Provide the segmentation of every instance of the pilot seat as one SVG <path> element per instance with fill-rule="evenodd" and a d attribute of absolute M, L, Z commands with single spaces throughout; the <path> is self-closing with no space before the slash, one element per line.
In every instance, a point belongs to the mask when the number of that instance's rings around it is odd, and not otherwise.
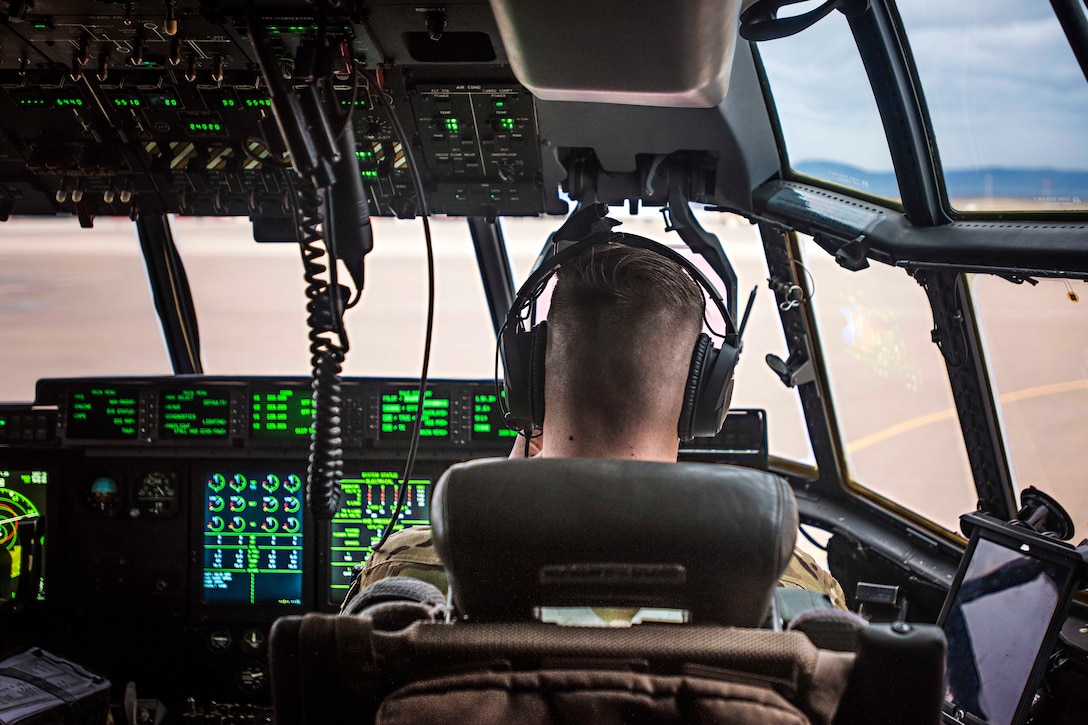
<path fill-rule="evenodd" d="M 819 647 L 802 631 L 778 631 L 771 613 L 776 584 L 793 551 L 798 525 L 797 505 L 788 483 L 769 473 L 726 465 L 577 459 L 488 459 L 453 465 L 438 482 L 432 504 L 433 539 L 449 576 L 449 598 L 423 582 L 383 579 L 359 594 L 342 615 L 314 614 L 281 618 L 272 629 L 270 652 L 276 721 L 282 723 L 683 723 L 939 723 L 943 684 L 944 640 L 939 628 L 902 623 L 850 627 L 849 652 Z M 642 613 L 645 620 L 678 618 L 683 624 L 646 622 L 624 627 L 562 626 L 541 621 L 542 615 L 574 606 Z M 834 612 L 833 628 L 842 626 L 842 612 Z"/>

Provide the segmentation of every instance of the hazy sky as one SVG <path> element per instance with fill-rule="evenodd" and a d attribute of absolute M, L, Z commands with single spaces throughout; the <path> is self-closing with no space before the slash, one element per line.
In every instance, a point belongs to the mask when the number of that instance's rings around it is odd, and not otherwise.
<path fill-rule="evenodd" d="M 971 169 L 990 166 L 1088 170 L 1088 84 L 1048 3 L 1023 0 L 900 0 L 899 5 L 919 71 L 945 169 Z M 872 94 L 844 17 L 837 12 L 794 37 L 759 45 L 781 116 L 791 161 L 832 160 L 852 164 L 875 172 L 892 168 Z"/>

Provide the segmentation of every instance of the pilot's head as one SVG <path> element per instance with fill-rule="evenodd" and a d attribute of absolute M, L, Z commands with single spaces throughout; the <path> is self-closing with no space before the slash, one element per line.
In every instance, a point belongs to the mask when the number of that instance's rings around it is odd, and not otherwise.
<path fill-rule="evenodd" d="M 677 425 L 694 344 L 701 329 L 705 303 L 700 288 L 681 266 L 654 251 L 614 244 L 594 246 L 560 268 L 548 315 L 548 337 L 545 367 L 545 446 L 550 455 L 675 460 L 678 444 Z"/>

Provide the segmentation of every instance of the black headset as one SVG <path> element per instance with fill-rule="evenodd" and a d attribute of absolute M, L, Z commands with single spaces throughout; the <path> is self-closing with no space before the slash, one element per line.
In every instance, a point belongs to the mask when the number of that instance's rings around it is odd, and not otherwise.
<path fill-rule="evenodd" d="M 680 440 L 714 436 L 720 431 L 726 416 L 733 385 L 733 375 L 742 347 L 739 331 L 720 294 L 703 272 L 680 254 L 666 246 L 641 236 L 612 232 L 609 227 L 619 223 L 605 216 L 605 231 L 597 230 L 547 258 L 519 289 L 500 332 L 499 346 L 504 368 L 507 424 L 525 433 L 542 426 L 544 418 L 544 372 L 547 330 L 546 320 L 535 325 L 532 316 L 536 301 L 551 279 L 563 265 L 592 246 L 611 243 L 650 250 L 675 262 L 687 271 L 718 309 L 727 327 L 721 347 L 715 347 L 709 335 L 704 332 L 699 334 L 692 353 L 677 430 Z M 561 228 L 556 234 L 556 241 L 563 240 Z"/>

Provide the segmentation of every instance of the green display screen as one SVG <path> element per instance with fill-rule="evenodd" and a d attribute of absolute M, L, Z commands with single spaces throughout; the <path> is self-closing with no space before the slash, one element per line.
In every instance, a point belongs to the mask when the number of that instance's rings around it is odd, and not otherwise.
<path fill-rule="evenodd" d="M 67 409 L 67 437 L 72 439 L 109 440 L 135 439 L 137 435 L 137 417 L 138 393 L 136 388 L 102 386 L 72 391 L 69 397 Z"/>
<path fill-rule="evenodd" d="M 517 437 L 517 431 L 507 427 L 499 397 L 493 392 L 478 393 L 473 396 L 473 411 L 471 441 L 492 441 Z M 505 390 L 501 393 L 505 397 Z"/>
<path fill-rule="evenodd" d="M 163 88 L 143 92 L 143 95 L 147 102 L 148 106 L 154 109 L 180 109 L 184 107 L 175 90 L 168 88 Z"/>
<path fill-rule="evenodd" d="M 380 416 L 379 438 L 386 440 L 410 440 L 413 431 L 419 399 L 419 389 L 384 388 L 381 393 L 379 402 Z M 424 398 L 422 412 L 421 438 L 448 438 L 450 434 L 450 399 L 448 393 L 428 389 Z"/>
<path fill-rule="evenodd" d="M 353 567 L 364 562 L 392 518 L 401 474 L 393 470 L 368 470 L 341 480 L 341 486 L 345 495 L 344 502 L 331 523 L 330 583 L 329 602 L 338 602 L 343 599 L 351 580 Z M 409 526 L 428 525 L 430 520 L 430 500 L 432 485 L 430 479 L 411 479 L 406 488 L 405 499 L 394 532 Z"/>
<path fill-rule="evenodd" d="M 20 577 L 27 573 L 22 570 L 23 556 L 19 533 L 20 522 L 35 517 L 43 517 L 46 512 L 49 471 L 37 469 L 23 470 L 0 469 L 0 557 L 6 564 L 0 567 L 0 602 L 12 599 L 19 585 Z M 38 585 L 37 599 L 44 599 L 44 575 Z"/>
<path fill-rule="evenodd" d="M 239 104 L 239 108 L 252 109 L 267 109 L 271 107 L 271 102 L 267 94 L 262 91 L 256 90 L 246 90 L 236 89 Z"/>
<path fill-rule="evenodd" d="M 162 391 L 160 403 L 160 423 L 159 430 L 161 438 L 226 438 L 229 432 L 228 422 L 230 407 L 229 392 L 203 388 Z"/>
<path fill-rule="evenodd" d="M 142 108 L 145 104 L 136 91 L 132 89 L 118 89 L 107 94 L 109 101 L 109 105 L 117 109 L 134 108 Z"/>
<path fill-rule="evenodd" d="M 253 438 L 279 439 L 309 438 L 312 432 L 314 408 L 312 393 L 309 389 L 298 387 L 255 389 L 251 396 L 251 429 Z"/>

